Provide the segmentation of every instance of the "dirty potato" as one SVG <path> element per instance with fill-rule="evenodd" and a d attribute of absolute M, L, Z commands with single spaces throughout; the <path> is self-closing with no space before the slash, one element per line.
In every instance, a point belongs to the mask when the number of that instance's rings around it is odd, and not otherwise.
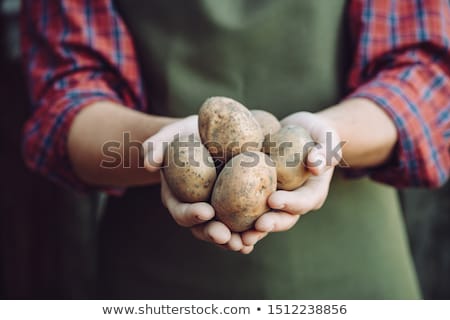
<path fill-rule="evenodd" d="M 183 202 L 187 202 L 191 203 L 205 201 L 209 200 L 210 196 L 216 177 L 216 170 L 211 156 L 208 151 L 201 143 L 199 139 L 192 137 L 182 136 L 175 139 L 167 148 L 165 153 L 164 168 L 164 175 L 169 187 L 177 199 Z"/>
<path fill-rule="evenodd" d="M 277 118 L 272 114 L 266 111 L 262 110 L 251 110 L 251 112 L 255 119 L 257 120 L 261 127 L 263 134 L 265 137 L 269 134 L 273 134 L 277 132 L 281 129 L 281 125 Z"/>
<path fill-rule="evenodd" d="M 245 151 L 260 151 L 264 137 L 261 128 L 259 124 L 248 109 L 240 103 L 232 99 L 224 97 L 213 97 L 206 100 L 199 111 L 199 131 L 202 143 L 206 146 L 213 157 L 218 160 L 224 163 L 233 157 L 233 156 Z"/>
<path fill-rule="evenodd" d="M 212 195 L 211 203 L 215 210 L 218 219 L 227 225 L 233 232 L 241 232 L 252 228 L 256 219 L 269 210 L 267 203 L 267 199 L 276 189 L 276 171 L 275 166 L 268 156 L 261 152 L 244 152 L 229 160 L 217 178 Z"/>
<path fill-rule="evenodd" d="M 315 145 L 309 134 L 303 127 L 290 125 L 281 128 L 277 133 L 266 136 L 263 147 L 263 151 L 269 155 L 276 165 L 277 179 L 277 188 L 290 191 L 298 188 L 308 179 L 310 173 L 305 166 L 306 157 L 310 149 Z"/>

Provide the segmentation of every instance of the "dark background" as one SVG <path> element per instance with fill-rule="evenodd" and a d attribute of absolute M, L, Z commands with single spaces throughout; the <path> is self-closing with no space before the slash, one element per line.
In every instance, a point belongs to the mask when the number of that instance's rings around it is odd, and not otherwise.
<path fill-rule="evenodd" d="M 19 60 L 20 55 L 18 21 L 19 0 L 0 0 L 0 167 L 2 171 L 2 178 L 0 182 L 0 299 L 46 299 L 95 298 L 95 283 L 97 272 L 96 229 L 105 197 L 100 194 L 78 195 L 49 183 L 44 179 L 29 172 L 25 167 L 21 157 L 20 142 L 21 128 L 28 115 L 28 102 Z M 401 193 L 402 202 L 413 254 L 425 298 L 434 299 L 450 299 L 450 183 L 443 188 L 436 190 L 408 190 Z"/>

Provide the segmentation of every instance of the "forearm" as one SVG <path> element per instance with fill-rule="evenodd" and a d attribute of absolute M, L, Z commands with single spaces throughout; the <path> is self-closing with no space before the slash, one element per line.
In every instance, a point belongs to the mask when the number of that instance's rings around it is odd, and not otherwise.
<path fill-rule="evenodd" d="M 126 186 L 154 184 L 159 182 L 159 173 L 151 173 L 142 166 L 142 157 L 137 146 L 154 134 L 162 127 L 177 119 L 149 115 L 109 102 L 99 102 L 85 108 L 77 115 L 69 131 L 68 138 L 68 152 L 73 168 L 80 179 L 87 184 L 97 186 Z M 107 147 L 110 152 L 105 153 Z M 111 157 L 112 153 L 116 156 Z"/>
<path fill-rule="evenodd" d="M 337 105 L 324 110 L 318 113 L 323 117 L 335 128 L 341 139 L 345 144 L 342 150 L 343 154 L 343 159 L 352 167 L 360 168 L 365 167 L 372 167 L 380 165 L 386 162 L 391 155 L 397 141 L 397 131 L 393 122 L 387 114 L 378 106 L 373 102 L 367 99 L 361 99 L 349 99 Z"/>

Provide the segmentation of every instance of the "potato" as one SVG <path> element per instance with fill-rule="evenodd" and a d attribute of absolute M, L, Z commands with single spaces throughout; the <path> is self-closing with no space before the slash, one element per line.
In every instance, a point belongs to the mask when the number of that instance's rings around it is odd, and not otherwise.
<path fill-rule="evenodd" d="M 267 199 L 276 189 L 276 172 L 275 165 L 268 156 L 261 152 L 244 152 L 232 158 L 225 166 L 217 178 L 212 194 L 211 203 L 215 210 L 217 218 L 227 225 L 233 232 L 241 232 L 252 228 L 256 219 L 269 210 L 267 203 Z"/>
<path fill-rule="evenodd" d="M 277 179 L 277 188 L 290 191 L 299 187 L 307 180 L 310 175 L 309 171 L 305 167 L 305 160 L 310 148 L 314 146 L 314 142 L 309 134 L 303 127 L 290 125 L 281 128 L 277 133 L 267 136 L 264 142 L 263 151 L 269 155 L 276 165 Z"/>
<path fill-rule="evenodd" d="M 233 157 L 233 156 L 245 151 L 260 151 L 264 137 L 261 128 L 259 124 L 248 109 L 238 102 L 232 99 L 223 97 L 213 97 L 206 100 L 199 110 L 199 131 L 202 143 L 206 146 L 213 157 L 218 160 L 224 163 Z"/>
<path fill-rule="evenodd" d="M 251 110 L 252 115 L 253 115 L 260 125 L 264 136 L 268 134 L 273 134 L 277 132 L 281 129 L 281 125 L 277 118 L 272 114 L 266 111 L 262 110 Z"/>
<path fill-rule="evenodd" d="M 168 186 L 179 201 L 191 203 L 205 201 L 209 200 L 214 184 L 216 177 L 216 170 L 212 158 L 207 149 L 203 146 L 198 138 L 182 136 L 175 139 L 167 148 L 165 152 L 164 166 L 163 170 Z"/>

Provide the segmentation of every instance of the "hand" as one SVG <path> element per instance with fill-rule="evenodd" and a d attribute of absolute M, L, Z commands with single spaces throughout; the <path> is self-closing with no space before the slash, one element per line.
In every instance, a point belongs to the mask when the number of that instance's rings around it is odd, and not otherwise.
<path fill-rule="evenodd" d="M 177 200 L 168 186 L 161 170 L 161 197 L 163 203 L 178 225 L 189 228 L 194 236 L 198 239 L 212 243 L 222 248 L 247 254 L 253 250 L 253 245 L 244 245 L 242 235 L 249 235 L 253 238 L 258 239 L 262 238 L 266 233 L 253 230 L 243 234 L 234 233 L 226 226 L 221 222 L 212 220 L 215 215 L 214 209 L 210 204 L 205 202 L 193 203 L 183 203 Z M 186 118 L 170 124 L 164 127 L 157 133 L 144 142 L 145 159 L 144 162 L 147 169 L 152 172 L 159 170 L 164 160 L 164 146 L 173 140 L 175 135 L 188 135 L 193 134 L 198 137 L 198 116 L 190 116 Z"/>
<path fill-rule="evenodd" d="M 308 154 L 306 161 L 306 165 L 308 169 L 312 174 L 305 184 L 293 191 L 286 191 L 280 190 L 273 193 L 268 200 L 268 204 L 273 211 L 264 214 L 255 222 L 255 229 L 260 232 L 264 233 L 286 231 L 293 227 L 302 215 L 321 208 L 327 197 L 330 184 L 335 166 L 340 162 L 342 154 L 339 148 L 342 144 L 337 133 L 327 121 L 319 115 L 306 112 L 299 112 L 287 117 L 281 121 L 282 125 L 299 125 L 306 129 L 317 144 Z M 243 237 L 244 244 L 248 246 L 255 245 L 259 239 L 254 235 L 248 235 Z M 337 150 L 335 158 L 325 152 L 336 148 Z"/>
<path fill-rule="evenodd" d="M 228 250 L 240 252 L 244 254 L 250 253 L 253 249 L 254 245 L 244 245 L 242 238 L 243 234 L 236 233 L 232 232 L 226 225 L 219 221 L 212 220 L 215 215 L 214 209 L 210 204 L 205 202 L 193 203 L 183 203 L 177 200 L 169 188 L 162 172 L 161 173 L 161 195 L 164 206 L 165 205 L 175 221 L 181 226 L 190 228 L 191 232 L 197 239 L 211 243 Z M 266 233 L 253 230 L 248 232 L 258 239 L 262 238 Z"/>

